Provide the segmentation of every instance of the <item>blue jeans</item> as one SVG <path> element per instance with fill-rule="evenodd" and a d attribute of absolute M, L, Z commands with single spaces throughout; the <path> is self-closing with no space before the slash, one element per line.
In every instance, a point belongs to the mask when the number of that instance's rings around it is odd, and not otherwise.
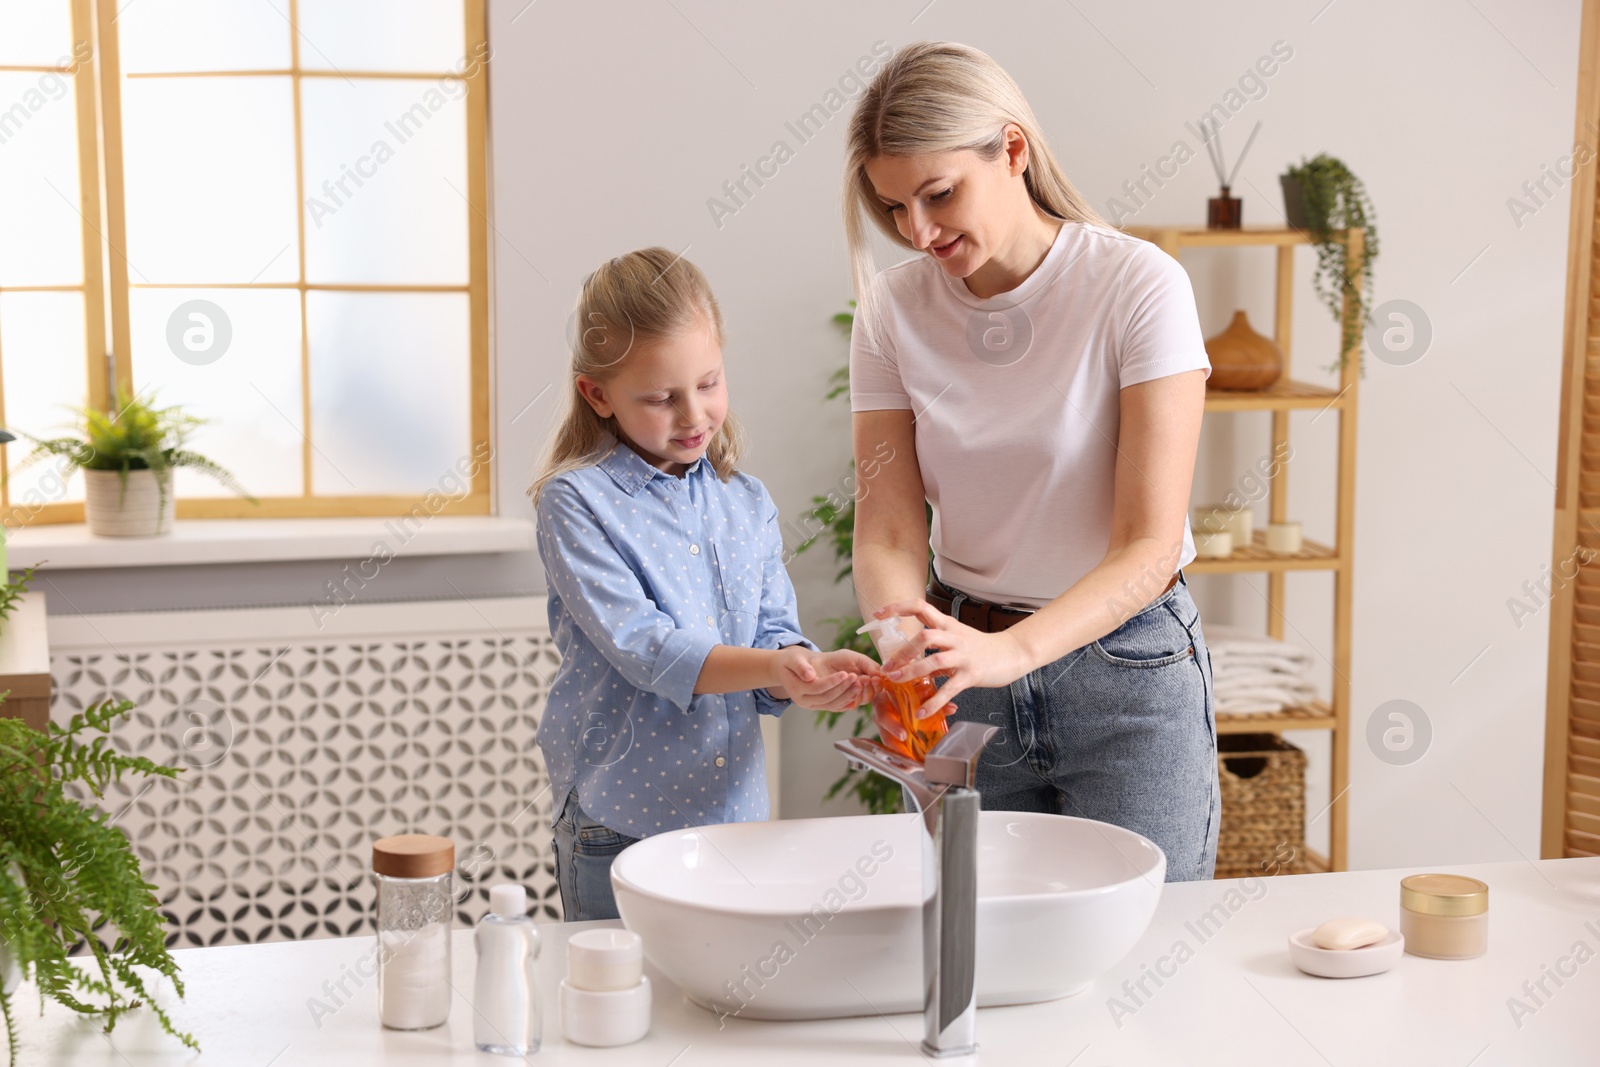
<path fill-rule="evenodd" d="M 638 840 L 621 834 L 594 821 L 580 807 L 576 791 L 569 792 L 554 824 L 553 847 L 558 885 L 562 901 L 563 920 L 570 922 L 619 918 L 609 878 L 611 863 L 621 851 Z"/>
<path fill-rule="evenodd" d="M 983 809 L 1045 812 L 1096 819 L 1132 830 L 1155 842 L 1167 856 L 1166 881 L 1209 880 L 1214 871 L 1221 810 L 1210 655 L 1200 625 L 1199 613 L 1180 571 L 1179 582 L 1109 634 L 1001 688 L 967 690 L 957 695 L 951 721 L 966 720 L 1000 727 L 980 759 L 976 779 Z"/>

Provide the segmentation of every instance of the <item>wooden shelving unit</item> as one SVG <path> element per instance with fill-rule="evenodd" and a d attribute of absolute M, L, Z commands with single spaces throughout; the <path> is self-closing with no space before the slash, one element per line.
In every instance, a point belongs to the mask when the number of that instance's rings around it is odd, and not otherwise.
<path fill-rule="evenodd" d="M 1187 227 L 1128 227 L 1125 232 L 1154 243 L 1178 260 L 1183 248 L 1276 247 L 1275 340 L 1284 355 L 1284 376 L 1270 389 L 1248 392 L 1208 389 L 1205 405 L 1207 414 L 1247 411 L 1271 411 L 1271 450 L 1274 456 L 1289 439 L 1289 412 L 1297 410 L 1329 411 L 1338 417 L 1335 545 L 1305 541 L 1299 554 L 1279 556 L 1266 551 L 1262 532 L 1226 559 L 1196 560 L 1185 569 L 1189 574 L 1265 572 L 1268 576 L 1268 635 L 1282 639 L 1284 630 L 1285 576 L 1289 571 L 1330 570 L 1335 583 L 1332 698 L 1268 715 L 1217 715 L 1217 733 L 1278 732 L 1290 730 L 1328 730 L 1331 736 L 1329 856 L 1307 851 L 1307 866 L 1314 870 L 1347 870 L 1348 768 L 1355 444 L 1360 342 L 1344 353 L 1338 390 L 1296 381 L 1291 378 L 1294 258 L 1296 247 L 1312 243 L 1304 231 L 1254 226 L 1232 231 Z M 1352 286 L 1360 292 L 1365 267 L 1363 230 L 1336 231 L 1335 239 L 1346 243 Z M 1269 522 L 1287 521 L 1287 464 L 1281 464 L 1269 484 Z"/>
<path fill-rule="evenodd" d="M 31 590 L 19 601 L 10 617 L 0 622 L 0 691 L 9 693 L 0 705 L 0 716 L 20 718 L 29 726 L 42 732 L 47 729 L 51 691 L 46 600 L 43 591 Z M 0 580 L 5 579 L 5 571 L 0 570 Z"/>

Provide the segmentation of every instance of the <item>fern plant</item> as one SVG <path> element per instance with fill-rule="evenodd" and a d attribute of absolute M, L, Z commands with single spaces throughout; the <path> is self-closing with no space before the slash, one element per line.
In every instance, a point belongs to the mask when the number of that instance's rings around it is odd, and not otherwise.
<path fill-rule="evenodd" d="M 65 727 L 52 722 L 43 733 L 14 718 L 0 717 L 0 916 L 0 939 L 22 970 L 39 988 L 41 1013 L 45 995 L 77 1012 L 104 1017 L 108 1033 L 121 1015 L 148 1002 L 164 1030 L 198 1052 L 194 1036 L 177 1030 L 165 1010 L 155 1002 L 137 966 L 170 978 L 180 997 L 185 989 L 165 944 L 164 919 L 128 840 L 102 808 L 81 801 L 67 791 L 68 784 L 84 787 L 101 799 L 105 785 L 129 772 L 173 778 L 182 770 L 111 750 L 104 735 L 87 742 L 87 733 L 108 734 L 113 722 L 133 710 L 132 702 L 99 703 L 74 716 Z M 17 1063 L 18 1034 L 13 1000 L 0 986 L 0 1013 L 4 1018 L 12 1067 Z M 69 952 L 81 943 L 91 953 L 100 973 L 69 963 Z M 116 930 L 109 949 L 96 930 L 108 924 Z"/>
<path fill-rule="evenodd" d="M 830 495 L 814 495 L 811 508 L 803 514 L 813 532 L 795 548 L 795 554 L 806 551 L 822 539 L 827 541 L 839 566 L 834 583 L 848 582 L 853 570 L 853 538 L 855 519 L 855 493 L 842 500 Z M 855 797 L 873 814 L 897 813 L 903 809 L 900 785 L 880 775 L 847 768 L 824 795 L 829 800 L 842 792 Z M 822 620 L 835 626 L 832 649 L 849 648 L 875 659 L 879 658 L 869 637 L 856 632 L 864 620 L 858 614 Z M 847 365 L 831 374 L 825 399 L 831 400 L 849 393 L 849 373 Z M 855 708 L 851 736 L 875 733 L 870 704 Z M 836 313 L 831 320 L 848 339 L 854 322 L 853 311 Z M 845 711 L 817 711 L 816 725 L 834 728 Z M 850 470 L 853 482 L 855 467 L 852 459 Z"/>
<path fill-rule="evenodd" d="M 186 467 L 202 472 L 245 499 L 257 502 L 226 469 L 185 446 L 196 430 L 209 421 L 185 412 L 177 405 L 160 407 L 118 388 L 113 413 L 87 406 L 74 409 L 77 419 L 75 434 L 48 439 L 21 433 L 36 446 L 18 466 L 19 470 L 50 455 L 66 461 L 67 472 L 78 469 L 116 472 L 125 498 L 128 472 L 148 469 L 155 473 L 161 510 L 165 508 L 171 471 Z"/>
<path fill-rule="evenodd" d="M 3 632 L 5 622 L 13 613 L 27 592 L 35 572 L 35 567 L 29 567 L 19 573 L 15 579 L 9 578 L 4 570 L 0 568 L 0 632 Z"/>

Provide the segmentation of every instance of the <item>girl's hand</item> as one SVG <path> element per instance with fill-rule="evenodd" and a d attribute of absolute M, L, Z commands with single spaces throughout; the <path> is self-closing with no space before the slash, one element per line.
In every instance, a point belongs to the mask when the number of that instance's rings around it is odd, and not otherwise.
<path fill-rule="evenodd" d="M 844 711 L 868 701 L 882 672 L 878 664 L 862 654 L 846 649 L 825 653 L 816 653 L 797 645 L 786 647 L 778 652 L 778 684 L 785 690 L 789 700 L 801 707 L 812 710 Z"/>
<path fill-rule="evenodd" d="M 873 612 L 875 618 L 905 616 L 916 617 L 923 625 L 922 631 L 897 650 L 883 666 L 885 679 L 902 683 L 933 674 L 947 679 L 918 712 L 919 720 L 948 712 L 947 703 L 967 688 L 993 688 L 1010 684 L 1034 668 L 1020 642 L 1010 632 L 987 633 L 966 625 L 921 600 L 889 604 Z M 935 655 L 923 656 L 927 649 L 939 649 Z"/>

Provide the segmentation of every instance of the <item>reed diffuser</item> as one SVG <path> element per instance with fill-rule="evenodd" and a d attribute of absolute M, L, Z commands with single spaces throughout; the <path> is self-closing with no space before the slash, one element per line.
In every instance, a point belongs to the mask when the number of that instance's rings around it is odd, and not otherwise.
<path fill-rule="evenodd" d="M 1222 147 L 1220 143 L 1221 123 L 1217 121 L 1215 131 L 1204 141 L 1221 188 L 1219 197 L 1208 199 L 1208 229 L 1240 229 L 1242 224 L 1242 201 L 1230 195 L 1231 185 L 1261 126 L 1259 119 L 1231 171 L 1226 170 Z"/>

